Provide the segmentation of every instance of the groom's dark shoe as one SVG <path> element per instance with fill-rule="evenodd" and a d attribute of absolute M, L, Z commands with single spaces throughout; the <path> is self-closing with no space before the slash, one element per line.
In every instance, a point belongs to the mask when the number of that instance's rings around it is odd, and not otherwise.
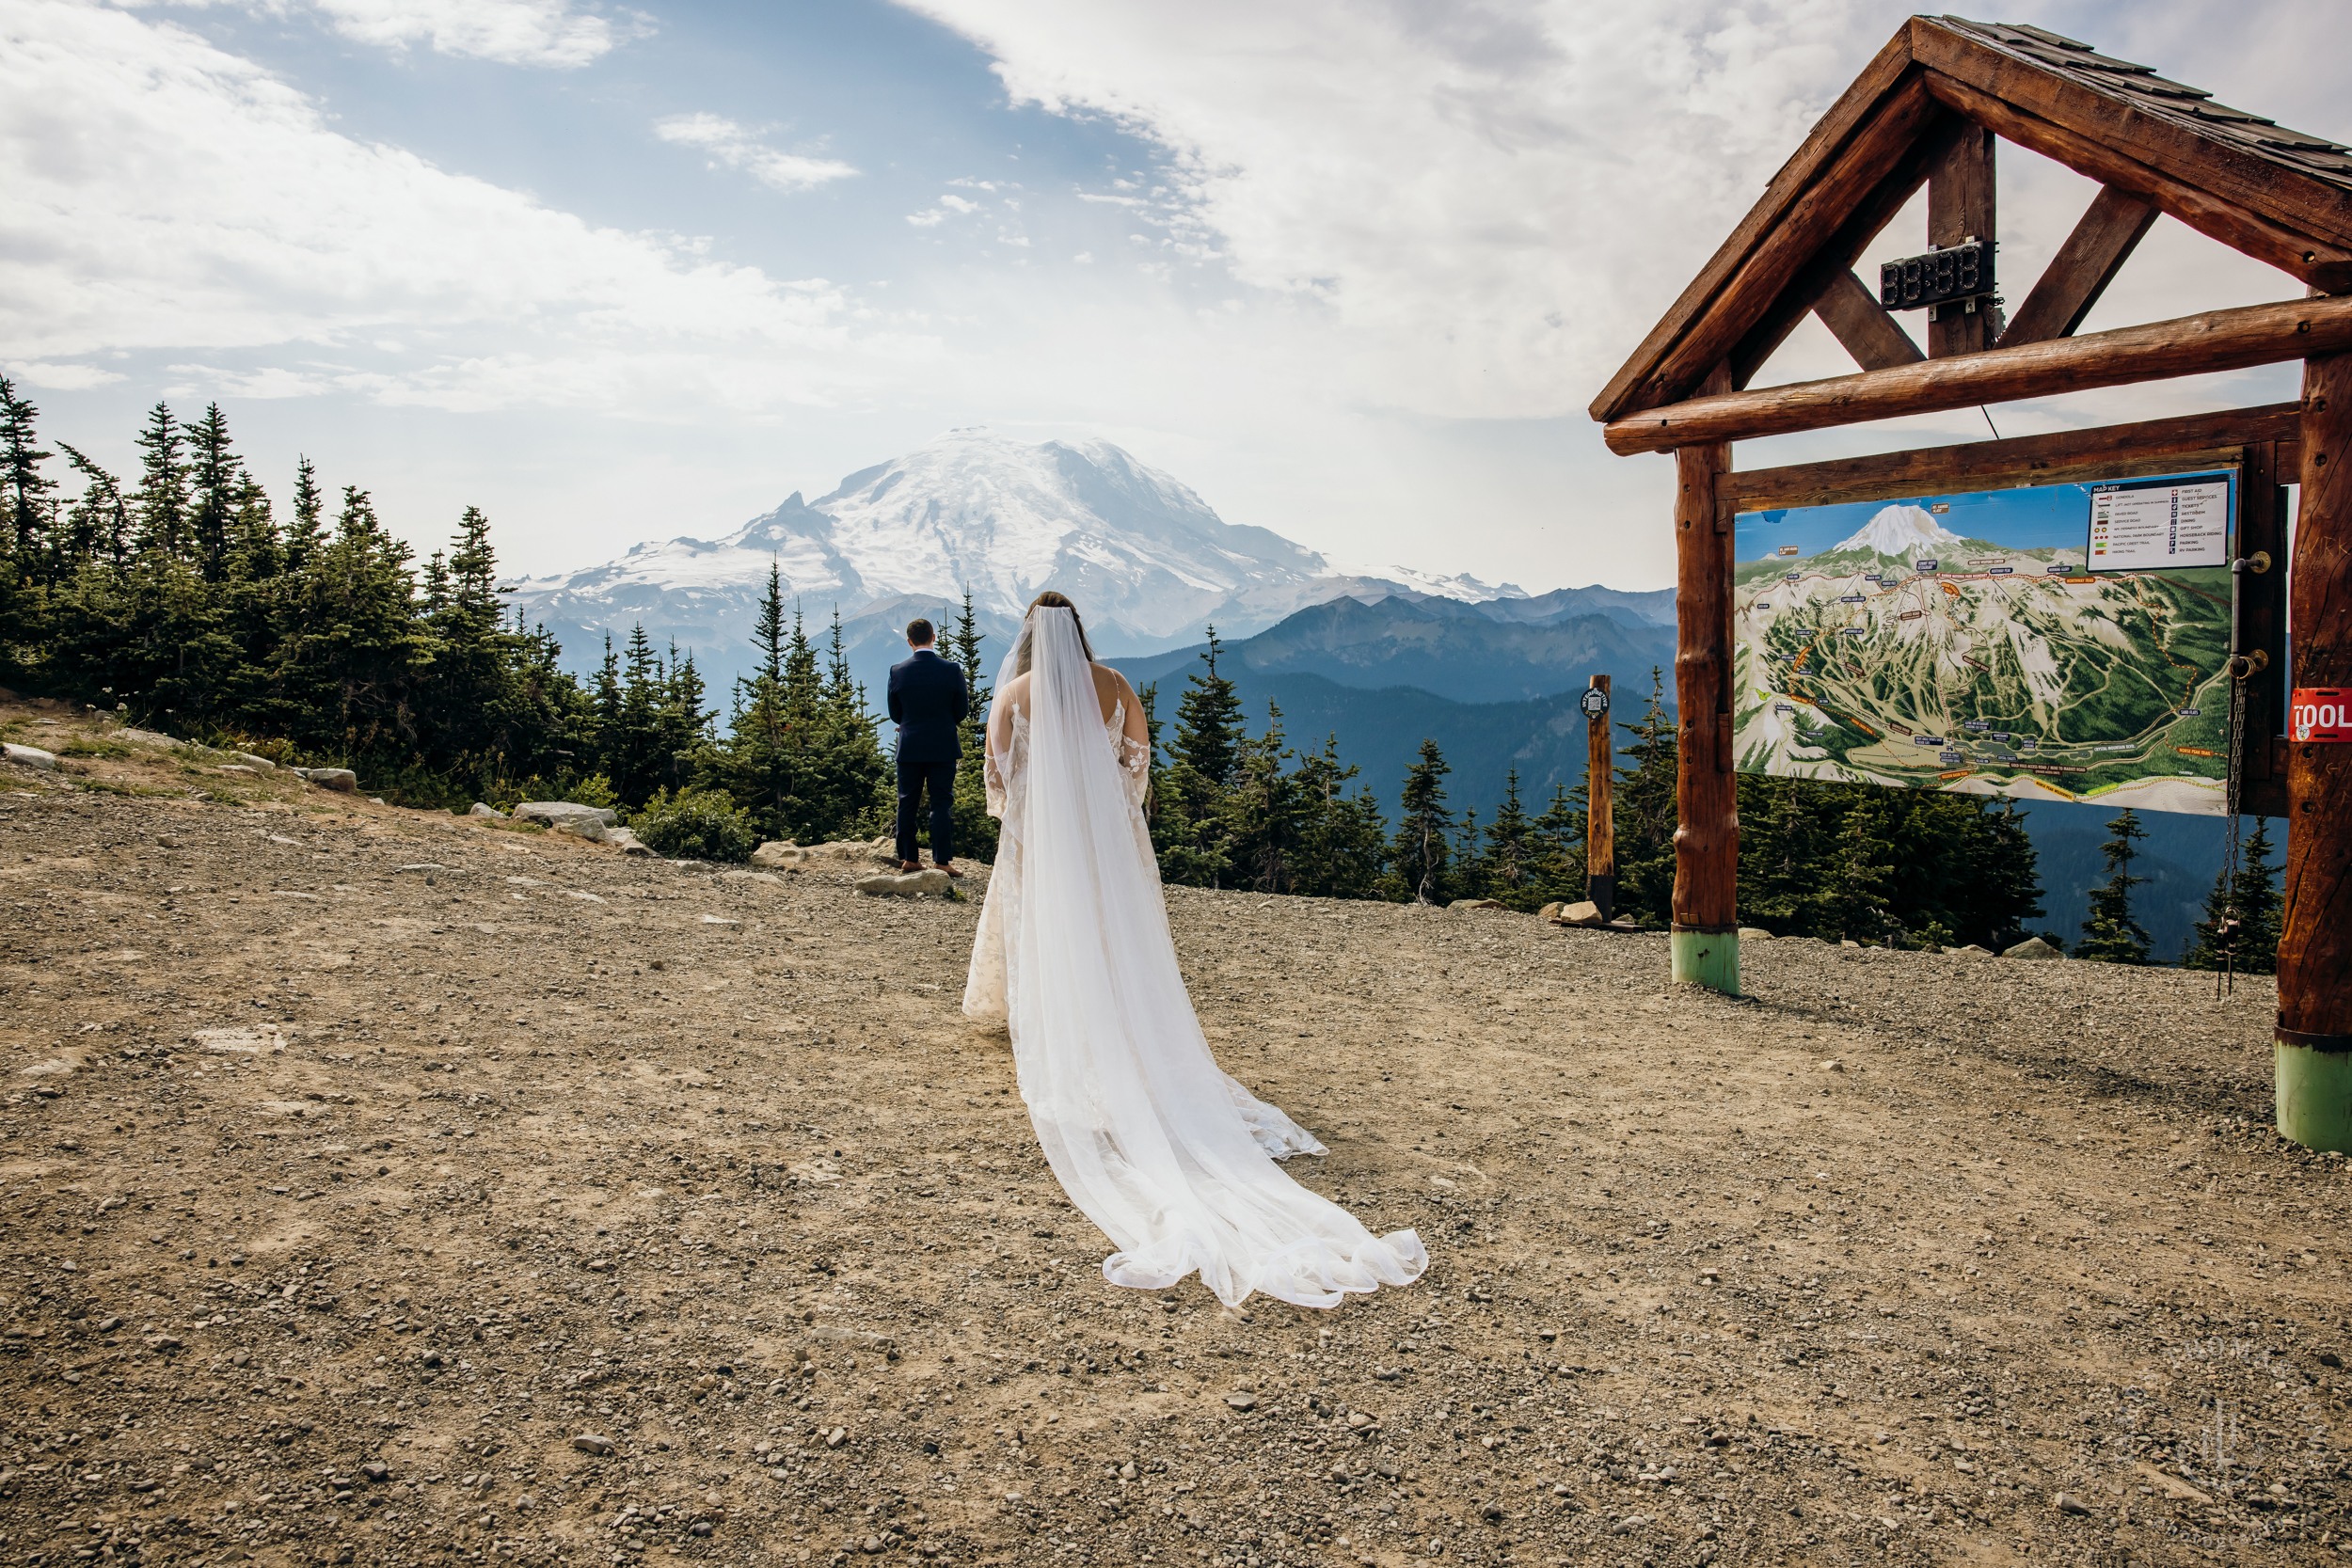
<path fill-rule="evenodd" d="M 901 861 L 900 870 L 902 874 L 910 874 L 919 872 L 922 868 L 919 862 L 912 860 Z"/>
<path fill-rule="evenodd" d="M 965 875 L 959 870 L 949 862 L 934 862 L 934 868 L 941 870 L 950 878 L 960 879 Z"/>

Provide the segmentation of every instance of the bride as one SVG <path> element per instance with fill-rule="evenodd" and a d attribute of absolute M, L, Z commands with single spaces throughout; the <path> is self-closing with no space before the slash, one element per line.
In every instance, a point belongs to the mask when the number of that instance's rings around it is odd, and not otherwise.
<path fill-rule="evenodd" d="M 1426 1249 L 1411 1229 L 1375 1238 L 1346 1211 L 1293 1181 L 1275 1161 L 1325 1146 L 1216 1068 L 1182 982 L 1141 810 L 1150 768 L 1145 718 L 1125 678 L 1095 661 L 1074 605 L 1051 591 L 1035 600 L 998 676 L 985 743 L 989 811 L 1003 822 L 999 848 L 977 933 L 963 1006 L 967 1016 L 1008 1023 L 1023 1096 L 1047 1159 L 1070 1199 L 1117 1244 L 1102 1267 L 1111 1284 L 1163 1290 L 1195 1270 L 1222 1302 L 1235 1306 L 1257 1291 L 1304 1307 L 1333 1307 L 1348 1293 L 1409 1283 L 1425 1270 Z"/>

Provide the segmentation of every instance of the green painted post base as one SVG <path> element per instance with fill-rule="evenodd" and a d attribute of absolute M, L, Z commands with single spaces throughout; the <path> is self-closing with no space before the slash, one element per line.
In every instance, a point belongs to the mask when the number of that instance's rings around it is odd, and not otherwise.
<path fill-rule="evenodd" d="M 2277 1129 L 2280 1135 L 2315 1151 L 2352 1152 L 2352 1053 L 2327 1052 L 2274 1040 Z"/>
<path fill-rule="evenodd" d="M 1676 929 L 1670 932 L 1671 977 L 1674 982 L 1702 985 L 1734 997 L 1740 994 L 1739 954 L 1736 931 L 1713 933 Z"/>

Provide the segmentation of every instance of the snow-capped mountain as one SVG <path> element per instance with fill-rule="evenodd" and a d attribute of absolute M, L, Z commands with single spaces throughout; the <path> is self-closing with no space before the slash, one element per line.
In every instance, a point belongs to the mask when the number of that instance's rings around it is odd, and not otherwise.
<path fill-rule="evenodd" d="M 983 428 L 955 430 L 900 458 L 852 474 L 813 503 L 796 492 L 781 505 L 716 541 L 683 537 L 642 544 L 605 564 L 508 583 L 509 600 L 562 638 L 571 663 L 592 665 L 607 632 L 618 640 L 640 623 L 656 641 L 692 649 L 706 673 L 720 680 L 745 665 L 754 611 L 774 564 L 788 596 L 818 623 L 901 600 L 952 607 L 968 586 L 983 618 L 1016 620 L 1037 593 L 1055 587 L 1079 602 L 1097 647 L 1105 654 L 1151 652 L 1197 641 L 1205 626 L 1246 637 L 1305 607 L 1339 597 L 1441 596 L 1471 602 L 1527 597 L 1521 589 L 1412 572 L 1349 572 L 1266 529 L 1229 524 L 1187 486 L 1103 441 L 1022 443 Z"/>
<path fill-rule="evenodd" d="M 1859 531 L 1834 547 L 1836 551 L 1868 550 L 1883 556 L 1899 556 L 1923 548 L 1962 542 L 1962 536 L 1941 527 L 1928 511 L 1915 504 L 1898 503 L 1880 508 Z"/>

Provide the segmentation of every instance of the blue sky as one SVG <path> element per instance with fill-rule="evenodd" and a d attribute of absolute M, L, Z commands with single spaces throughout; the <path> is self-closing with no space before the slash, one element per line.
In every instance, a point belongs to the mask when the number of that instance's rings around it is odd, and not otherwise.
<path fill-rule="evenodd" d="M 1806 557 L 1833 547 L 1861 529 L 1877 513 L 1887 505 L 1948 506 L 1948 512 L 1935 515 L 1936 524 L 1959 535 L 2016 549 L 2084 546 L 2088 538 L 2091 485 L 2072 483 L 1741 514 L 1735 538 L 1739 559 L 1752 561 L 1772 557 L 1782 546 L 1794 545 Z M 2227 471 L 2234 506 L 2236 475 Z"/>
<path fill-rule="evenodd" d="M 1609 456 L 1582 406 L 1907 8 L 1858 0 L 1481 3 L 1471 0 L 1195 0 L 1184 7 L 1015 0 L 600 6 L 564 0 L 0 0 L 0 152 L 13 175 L 0 215 L 0 365 L 44 408 L 44 431 L 125 467 L 139 414 L 160 396 L 189 414 L 218 399 L 258 473 L 282 494 L 300 452 L 331 483 L 368 486 L 395 529 L 429 545 L 472 502 L 488 510 L 511 569 L 586 565 L 646 538 L 723 534 L 795 489 L 810 494 L 958 425 L 1115 441 L 1192 486 L 1231 521 L 1267 527 L 1355 566 L 1392 563 L 1546 587 L 1670 582 L 1669 459 Z M 2330 55 L 2266 46 L 2329 15 L 2313 4 L 2058 4 L 2036 19 L 2312 132 L 2352 139 Z M 2092 328 L 2298 293 L 2289 279 L 2162 222 L 2089 323 Z M 2007 435 L 2293 396 L 2292 372 L 2265 371 L 1996 409 Z M 2016 298 L 2091 196 L 2088 182 L 2026 155 L 2003 153 L 2003 269 Z M 1975 411 L 1742 447 L 1745 466 L 1980 436 Z M 1808 325 L 1765 379 L 1843 373 L 1843 354 Z M 1899 255 L 1924 216 L 1905 214 L 1877 249 Z"/>

